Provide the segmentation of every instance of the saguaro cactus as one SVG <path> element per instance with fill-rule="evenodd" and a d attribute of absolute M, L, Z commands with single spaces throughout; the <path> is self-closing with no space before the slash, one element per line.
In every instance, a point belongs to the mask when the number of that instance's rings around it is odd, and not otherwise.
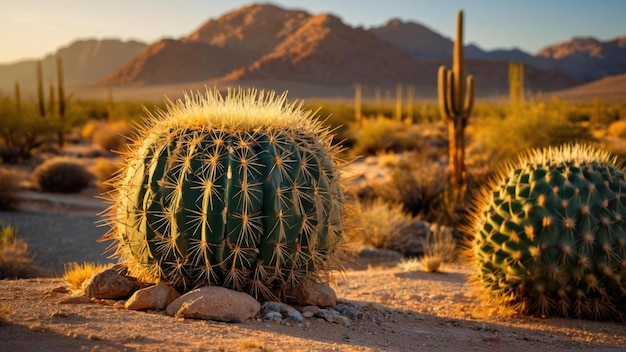
<path fill-rule="evenodd" d="M 42 118 L 46 116 L 46 111 L 45 106 L 44 95 L 43 74 L 42 63 L 41 61 L 37 61 L 36 69 L 37 75 L 38 98 L 38 103 L 40 115 Z"/>
<path fill-rule="evenodd" d="M 511 105 L 513 112 L 517 112 L 518 109 L 523 106 L 524 102 L 524 66 L 522 62 L 511 62 L 509 65 L 509 81 L 510 99 Z"/>
<path fill-rule="evenodd" d="M 453 63 L 452 70 L 448 70 L 444 65 L 440 67 L 438 73 L 438 93 L 440 110 L 444 120 L 448 123 L 449 137 L 449 163 L 452 185 L 456 187 L 464 185 L 466 181 L 466 174 L 464 162 L 465 146 L 464 132 L 473 106 L 474 98 L 474 82 L 472 74 L 467 76 L 467 82 L 464 82 L 463 27 L 463 12 L 459 11 L 457 15 L 457 31 L 453 49 Z"/>
<path fill-rule="evenodd" d="M 65 112 L 66 108 L 65 95 L 64 81 L 63 68 L 62 58 L 57 56 L 57 72 L 58 84 L 59 106 L 59 120 L 60 124 L 58 133 L 57 138 L 57 144 L 59 148 L 63 147 L 65 140 Z"/>

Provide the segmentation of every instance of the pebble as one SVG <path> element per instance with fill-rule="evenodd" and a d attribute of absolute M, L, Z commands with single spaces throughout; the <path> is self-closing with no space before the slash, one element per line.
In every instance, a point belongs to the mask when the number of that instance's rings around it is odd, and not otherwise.
<path fill-rule="evenodd" d="M 267 315 L 268 312 L 277 312 L 284 317 L 287 317 L 291 319 L 296 322 L 302 322 L 303 318 L 302 314 L 294 308 L 286 304 L 280 302 L 271 301 L 262 303 L 261 310 L 262 314 Z"/>

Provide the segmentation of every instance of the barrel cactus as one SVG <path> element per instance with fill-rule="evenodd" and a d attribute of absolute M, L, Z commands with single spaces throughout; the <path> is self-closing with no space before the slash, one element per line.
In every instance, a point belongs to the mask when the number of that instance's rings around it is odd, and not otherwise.
<path fill-rule="evenodd" d="M 519 158 L 519 162 L 511 165 L 487 187 L 476 202 L 471 228 L 471 254 L 475 265 L 474 280 L 478 285 L 482 297 L 495 307 L 507 307 L 518 313 L 603 320 L 623 319 L 626 309 L 626 182 L 620 164 L 608 152 L 577 144 L 535 150 Z"/>
<path fill-rule="evenodd" d="M 137 140 L 125 155 L 125 165 L 114 183 L 109 220 L 111 229 L 102 240 L 113 240 L 111 247 L 115 257 L 128 266 L 130 274 L 143 279 L 164 280 L 184 290 L 205 285 L 219 285 L 249 293 L 258 299 L 277 299 L 287 289 L 305 280 L 325 281 L 337 258 L 338 247 L 342 242 L 342 213 L 343 191 L 340 183 L 338 149 L 331 144 L 331 135 L 311 111 L 305 111 L 301 104 L 287 102 L 285 94 L 252 90 L 230 90 L 225 97 L 213 88 L 205 94 L 188 95 L 176 102 L 168 101 L 167 109 L 148 116 L 146 126 L 139 131 Z"/>

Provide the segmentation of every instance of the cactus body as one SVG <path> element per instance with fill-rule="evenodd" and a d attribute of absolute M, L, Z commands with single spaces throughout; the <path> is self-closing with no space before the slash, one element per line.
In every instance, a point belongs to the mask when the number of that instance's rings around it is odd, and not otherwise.
<path fill-rule="evenodd" d="M 143 133 L 136 146 L 127 156 L 127 164 L 116 185 L 117 193 L 113 200 L 111 220 L 113 224 L 112 230 L 105 238 L 117 240 L 117 253 L 128 266 L 132 274 L 143 277 L 164 279 L 184 288 L 215 284 L 247 292 L 258 298 L 275 298 L 282 290 L 327 270 L 342 236 L 341 213 L 343 196 L 337 169 L 336 149 L 330 145 L 330 135 L 299 106 L 285 103 L 286 97 L 254 91 L 230 91 L 225 99 L 216 91 L 208 91 L 206 96 L 189 97 L 169 106 Z"/>
<path fill-rule="evenodd" d="M 474 80 L 472 75 L 467 75 L 467 80 L 465 83 L 464 68 L 463 39 L 463 12 L 459 11 L 457 15 L 457 30 L 453 50 L 453 65 L 452 70 L 448 70 L 445 66 L 441 66 L 438 71 L 438 98 L 441 115 L 448 125 L 449 137 L 449 162 L 451 181 L 452 185 L 456 187 L 462 186 L 466 183 L 465 158 L 465 141 L 464 134 L 473 106 L 475 93 L 474 92 Z"/>
<path fill-rule="evenodd" d="M 476 265 L 474 277 L 484 297 L 493 304 L 511 307 L 518 313 L 597 319 L 621 319 L 626 311 L 626 185 L 623 172 L 607 152 L 598 151 L 584 145 L 567 145 L 560 147 L 534 151 L 504 172 L 482 196 L 477 203 L 473 227 L 472 255 Z"/>

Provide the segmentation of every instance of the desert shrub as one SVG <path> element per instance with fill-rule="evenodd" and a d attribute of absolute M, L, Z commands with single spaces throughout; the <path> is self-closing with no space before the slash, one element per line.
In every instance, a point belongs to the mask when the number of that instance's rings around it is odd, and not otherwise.
<path fill-rule="evenodd" d="M 402 210 L 402 204 L 395 204 L 387 202 L 379 198 L 356 203 L 349 220 L 351 222 L 347 228 L 347 234 L 350 239 L 363 245 L 387 249 L 394 246 L 403 232 L 412 222 L 412 217 Z"/>
<path fill-rule="evenodd" d="M 616 121 L 610 124 L 608 128 L 607 133 L 609 136 L 618 138 L 622 139 L 626 138 L 626 121 L 620 120 L 621 121 Z"/>
<path fill-rule="evenodd" d="M 65 267 L 64 280 L 70 284 L 74 289 L 80 289 L 84 281 L 88 279 L 95 274 L 104 270 L 109 266 L 105 265 L 86 262 L 79 264 L 74 261 Z"/>
<path fill-rule="evenodd" d="M 413 158 L 402 160 L 394 167 L 391 169 L 389 181 L 384 184 L 379 191 L 381 196 L 389 201 L 402 204 L 405 211 L 410 212 L 414 216 L 418 216 L 425 219 L 431 218 L 431 209 L 434 203 L 440 196 L 447 186 L 448 175 L 439 162 L 423 159 L 418 156 Z"/>
<path fill-rule="evenodd" d="M 407 150 L 413 149 L 415 141 L 412 141 L 407 138 L 407 125 L 397 121 L 383 118 L 379 118 L 372 120 L 364 120 L 362 126 L 355 134 L 356 142 L 352 149 L 353 155 L 374 155 L 379 152 L 384 151 L 388 151 L 401 152 Z"/>
<path fill-rule="evenodd" d="M 433 272 L 438 272 L 443 264 L 453 262 L 456 258 L 456 240 L 452 233 L 452 228 L 440 226 L 438 226 L 435 230 L 428 233 L 423 240 L 424 254 L 420 260 L 424 271 Z"/>
<path fill-rule="evenodd" d="M 98 180 L 100 189 L 109 189 L 112 187 L 108 181 L 112 180 L 113 176 L 120 170 L 120 165 L 115 162 L 105 158 L 97 158 L 93 170 L 97 180 Z"/>
<path fill-rule="evenodd" d="M 33 262 L 33 258 L 28 252 L 28 247 L 27 243 L 17 237 L 16 231 L 10 226 L 4 226 L 0 224 L 0 279 L 32 278 L 45 275 L 45 271 Z"/>
<path fill-rule="evenodd" d="M 54 157 L 41 164 L 33 171 L 32 178 L 35 184 L 44 192 L 61 193 L 76 193 L 81 191 L 87 187 L 93 178 L 93 175 L 87 171 L 83 165 L 75 159 L 67 157 Z"/>
<path fill-rule="evenodd" d="M 19 189 L 20 185 L 20 181 L 22 177 L 18 172 L 0 167 L 0 210 L 15 210 L 19 204 L 19 199 L 17 193 Z"/>
<path fill-rule="evenodd" d="M 92 139 L 95 144 L 108 151 L 124 151 L 127 144 L 130 140 L 129 137 L 132 132 L 132 127 L 128 122 L 122 121 L 107 124 L 105 123 L 101 123 L 92 134 Z"/>
<path fill-rule="evenodd" d="M 21 108 L 19 114 L 16 109 L 14 101 L 9 99 L 1 99 L 0 104 L 0 159 L 6 163 L 17 163 L 31 158 L 34 150 L 43 145 L 48 137 L 51 136 L 55 129 L 50 119 L 41 118 L 34 109 L 32 104 L 24 104 Z"/>
<path fill-rule="evenodd" d="M 11 312 L 11 310 L 9 306 L 8 305 L 0 304 L 0 326 L 2 326 L 8 323 L 9 321 L 9 316 Z"/>
<path fill-rule="evenodd" d="M 468 134 L 477 145 L 476 152 L 482 151 L 488 153 L 492 163 L 497 164 L 514 158 L 519 153 L 531 148 L 537 148 L 577 141 L 592 141 L 593 138 L 588 128 L 583 125 L 569 121 L 563 108 L 556 106 L 540 104 L 535 104 L 513 115 L 509 115 L 503 119 L 495 116 L 479 118 L 468 130 Z"/>

